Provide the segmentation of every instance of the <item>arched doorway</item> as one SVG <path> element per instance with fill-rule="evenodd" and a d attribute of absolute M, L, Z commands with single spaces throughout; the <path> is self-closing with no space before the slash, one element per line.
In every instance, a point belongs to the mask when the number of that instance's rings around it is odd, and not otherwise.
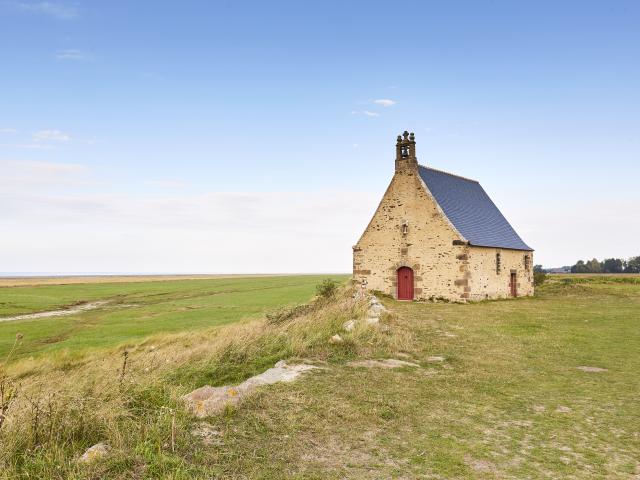
<path fill-rule="evenodd" d="M 413 270 L 410 268 L 405 266 L 398 269 L 397 272 L 397 300 L 414 300 L 414 279 Z"/>

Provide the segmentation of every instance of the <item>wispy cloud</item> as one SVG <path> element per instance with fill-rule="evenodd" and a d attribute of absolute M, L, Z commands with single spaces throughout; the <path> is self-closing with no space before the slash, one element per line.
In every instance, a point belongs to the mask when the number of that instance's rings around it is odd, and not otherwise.
<path fill-rule="evenodd" d="M 79 50 L 75 49 L 68 49 L 59 51 L 55 54 L 55 58 L 59 60 L 67 61 L 88 61 L 92 59 L 91 56 Z"/>
<path fill-rule="evenodd" d="M 389 107 L 397 104 L 397 102 L 391 99 L 377 99 L 373 100 L 373 104 L 379 105 L 385 107 Z"/>
<path fill-rule="evenodd" d="M 11 128 L 0 128 L 0 134 L 17 134 L 18 132 L 18 130 Z"/>
<path fill-rule="evenodd" d="M 68 20 L 76 18 L 80 15 L 77 7 L 63 4 L 61 3 L 48 2 L 20 2 L 15 5 L 20 9 L 25 12 L 36 14 L 44 15 L 58 19 Z"/>
<path fill-rule="evenodd" d="M 379 117 L 380 115 L 379 113 L 370 111 L 368 110 L 364 110 L 362 113 L 367 116 L 372 117 Z"/>
<path fill-rule="evenodd" d="M 46 130 L 41 130 L 33 134 L 32 141 L 39 143 L 65 143 L 69 142 L 73 139 L 69 134 L 59 130 L 53 129 L 48 129 Z"/>

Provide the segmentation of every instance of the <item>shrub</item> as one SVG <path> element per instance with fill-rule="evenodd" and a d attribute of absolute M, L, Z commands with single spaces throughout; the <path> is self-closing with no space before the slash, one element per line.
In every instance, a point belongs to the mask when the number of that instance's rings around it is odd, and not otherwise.
<path fill-rule="evenodd" d="M 547 278 L 547 274 L 544 272 L 534 272 L 534 286 L 539 286 L 545 283 L 545 282 Z"/>
<path fill-rule="evenodd" d="M 331 279 L 325 279 L 322 283 L 316 286 L 316 292 L 318 296 L 325 298 L 329 298 L 334 297 L 337 291 L 339 284 L 335 281 Z"/>

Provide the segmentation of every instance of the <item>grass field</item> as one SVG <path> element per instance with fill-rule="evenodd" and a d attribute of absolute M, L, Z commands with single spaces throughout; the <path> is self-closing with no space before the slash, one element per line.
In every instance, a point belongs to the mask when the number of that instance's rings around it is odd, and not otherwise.
<path fill-rule="evenodd" d="M 346 292 L 329 301 L 319 301 L 299 315 L 283 315 L 222 326 L 131 341 L 127 375 L 121 378 L 122 348 L 104 349 L 77 362 L 51 356 L 18 360 L 5 368 L 10 379 L 20 383 L 20 397 L 7 412 L 8 422 L 0 432 L 0 478 L 214 478 L 323 479 L 362 478 L 595 479 L 640 477 L 640 419 L 637 403 L 640 382 L 640 277 L 553 276 L 532 298 L 464 304 L 404 303 L 383 299 L 392 313 L 383 318 L 382 327 L 372 327 L 361 321 L 353 332 L 340 331 L 343 321 L 364 316 L 365 308 Z M 200 423 L 184 412 L 178 396 L 204 384 L 219 385 L 237 382 L 267 368 L 280 358 L 305 359 L 325 367 L 294 383 L 264 387 L 238 407 L 206 420 L 207 427 L 218 432 L 214 443 L 204 444 L 190 433 Z M 354 359 L 392 357 L 417 362 L 421 368 L 383 369 L 353 368 L 346 363 Z M 107 460 L 86 466 L 74 461 L 85 449 L 101 440 L 113 447 Z M 337 331 L 345 338 L 343 343 L 330 344 L 327 339 Z M 34 415 L 34 398 L 43 399 L 39 416 Z M 595 367 L 603 370 L 585 371 L 579 367 Z"/>
<path fill-rule="evenodd" d="M 17 333 L 24 335 L 22 347 L 16 353 L 17 357 L 67 349 L 71 352 L 81 353 L 87 349 L 111 346 L 161 333 L 184 331 L 226 324 L 263 315 L 267 311 L 282 305 L 305 302 L 314 295 L 316 286 L 325 276 L 304 276 L 264 276 L 177 279 L 160 277 L 143 279 L 120 277 L 112 279 L 107 277 L 87 279 L 87 283 L 76 283 L 78 278 L 56 280 L 65 284 L 50 284 L 57 279 L 44 279 L 40 285 L 33 279 L 23 279 L 28 285 L 15 286 L 16 280 L 4 280 L 8 286 L 0 288 L 0 359 L 11 349 Z M 67 316 L 3 322 L 2 317 L 64 308 L 79 303 L 106 299 L 109 303 L 98 309 Z M 333 276 L 338 281 L 346 280 L 346 276 Z"/>

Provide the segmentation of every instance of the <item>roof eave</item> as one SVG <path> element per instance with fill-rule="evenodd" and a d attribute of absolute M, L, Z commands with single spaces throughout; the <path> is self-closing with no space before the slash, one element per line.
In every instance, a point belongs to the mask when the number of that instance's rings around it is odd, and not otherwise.
<path fill-rule="evenodd" d="M 526 248 L 520 248 L 504 246 L 496 245 L 484 245 L 474 244 L 468 241 L 468 245 L 472 247 L 485 248 L 497 248 L 507 250 L 525 251 L 534 252 L 535 250 L 527 245 L 526 246 L 525 244 Z"/>

